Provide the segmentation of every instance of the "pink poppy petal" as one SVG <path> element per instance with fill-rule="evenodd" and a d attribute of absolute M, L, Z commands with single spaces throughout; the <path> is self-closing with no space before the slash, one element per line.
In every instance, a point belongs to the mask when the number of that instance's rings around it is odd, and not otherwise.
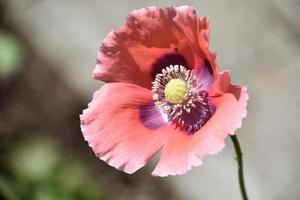
<path fill-rule="evenodd" d="M 248 94 L 246 88 L 242 86 L 237 86 L 229 85 L 227 92 L 218 97 L 213 98 L 213 102 L 217 108 L 215 113 L 202 128 L 193 135 L 190 135 L 178 132 L 174 133 L 164 146 L 162 150 L 162 154 L 158 164 L 157 165 L 152 174 L 155 176 L 162 176 L 183 174 L 193 166 L 197 166 L 202 164 L 203 156 L 209 154 L 216 154 L 224 148 L 225 144 L 224 142 L 226 137 L 230 134 L 234 134 L 236 129 L 241 128 L 242 119 L 247 115 L 246 107 L 248 98 Z M 230 81 L 230 77 L 228 72 L 223 72 L 220 76 L 219 80 Z"/>
<path fill-rule="evenodd" d="M 104 41 L 99 51 L 97 58 L 97 63 L 93 73 L 95 79 L 101 80 L 107 82 L 125 82 L 134 83 L 147 88 L 151 88 L 151 82 L 153 78 L 153 71 L 157 71 L 153 65 L 158 59 L 162 58 L 166 55 L 173 54 L 183 56 L 190 68 L 203 64 L 204 55 L 204 51 L 208 48 L 209 26 L 206 19 L 198 18 L 194 9 L 187 6 L 183 6 L 178 8 L 170 7 L 161 9 L 152 7 L 134 11 L 128 15 L 125 25 L 119 30 L 110 32 Z M 179 64 L 177 63 L 167 63 L 170 64 Z"/>
<path fill-rule="evenodd" d="M 210 90 L 210 96 L 220 96 L 229 90 L 230 84 L 230 74 L 229 70 L 226 70 L 222 72 L 218 75 Z"/>
<path fill-rule="evenodd" d="M 81 128 L 85 139 L 98 157 L 112 166 L 127 173 L 132 173 L 144 166 L 149 159 L 161 148 L 170 134 L 166 134 L 164 130 L 165 130 L 167 126 L 153 127 L 147 128 L 141 121 L 140 112 L 144 105 L 147 105 L 152 102 L 151 92 L 144 88 L 127 83 L 111 83 L 105 85 L 99 90 L 94 93 L 93 98 L 89 106 L 80 117 L 81 121 Z M 149 126 L 155 125 L 155 119 L 152 118 L 148 124 L 147 117 L 145 119 Z M 145 114 L 153 114 L 151 108 L 147 108 Z"/>

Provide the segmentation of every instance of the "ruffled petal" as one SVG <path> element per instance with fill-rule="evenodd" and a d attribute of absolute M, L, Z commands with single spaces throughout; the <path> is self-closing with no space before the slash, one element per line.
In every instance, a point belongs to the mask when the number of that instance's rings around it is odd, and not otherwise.
<path fill-rule="evenodd" d="M 97 58 L 97 64 L 93 73 L 95 79 L 101 80 L 107 82 L 125 82 L 137 84 L 143 87 L 150 88 L 153 77 L 153 72 L 156 72 L 154 63 L 159 59 L 169 55 L 176 55 L 183 56 L 187 63 L 187 67 L 191 68 L 202 64 L 205 56 L 204 52 L 208 49 L 209 31 L 209 26 L 208 21 L 204 18 L 198 18 L 194 9 L 186 6 L 176 8 L 172 7 L 162 9 L 151 7 L 134 11 L 128 15 L 125 25 L 117 31 L 113 31 L 109 33 L 99 51 Z"/>
<path fill-rule="evenodd" d="M 202 164 L 203 156 L 209 154 L 209 155 L 217 153 L 222 150 L 225 144 L 224 142 L 226 137 L 230 134 L 234 134 L 236 129 L 240 128 L 243 118 L 247 115 L 246 107 L 248 98 L 248 94 L 246 88 L 242 86 L 236 86 L 230 85 L 230 75 L 227 71 L 220 74 L 218 78 L 218 83 L 225 87 L 221 88 L 223 89 L 227 88 L 227 91 L 223 90 L 220 96 L 212 98 L 213 104 L 216 105 L 216 112 L 207 122 L 204 127 L 203 127 L 193 135 L 191 135 L 180 133 L 173 134 L 163 147 L 162 154 L 158 164 L 152 174 L 155 176 L 162 176 L 183 174 L 193 166 L 197 166 Z"/>
<path fill-rule="evenodd" d="M 93 98 L 87 109 L 82 112 L 84 113 L 80 116 L 81 122 L 81 129 L 85 139 L 98 157 L 112 166 L 127 173 L 132 173 L 140 168 L 162 147 L 169 135 L 164 130 L 169 126 L 157 126 L 156 121 L 163 121 L 158 119 L 159 115 L 151 110 L 148 106 L 145 112 L 145 105 L 151 105 L 152 99 L 151 92 L 144 88 L 128 83 L 111 83 L 105 85 L 99 90 L 94 93 Z M 145 119 L 145 124 L 156 125 L 150 129 L 142 123 Z M 148 119 L 155 120 L 149 122 Z M 145 116 L 142 119 L 141 114 Z M 154 115 L 151 117 L 146 115 Z"/>

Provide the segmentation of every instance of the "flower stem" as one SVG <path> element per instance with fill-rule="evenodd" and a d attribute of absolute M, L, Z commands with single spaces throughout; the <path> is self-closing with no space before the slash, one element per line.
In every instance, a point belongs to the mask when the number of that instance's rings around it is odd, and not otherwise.
<path fill-rule="evenodd" d="M 236 155 L 236 159 L 238 164 L 238 168 L 239 184 L 241 193 L 243 200 L 248 200 L 245 184 L 244 180 L 243 167 L 242 153 L 238 139 L 236 136 L 237 135 L 232 135 L 231 138 L 232 141 L 235 149 Z"/>

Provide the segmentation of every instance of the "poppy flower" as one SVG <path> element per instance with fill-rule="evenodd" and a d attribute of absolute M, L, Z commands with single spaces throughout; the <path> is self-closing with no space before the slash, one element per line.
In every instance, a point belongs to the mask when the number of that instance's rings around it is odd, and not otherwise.
<path fill-rule="evenodd" d="M 80 116 L 82 134 L 97 157 L 114 167 L 127 173 L 133 173 L 145 165 L 157 152 L 161 152 L 160 159 L 151 175 L 157 176 L 178 175 L 184 173 L 192 167 L 201 165 L 204 155 L 213 155 L 223 150 L 225 138 L 231 134 L 235 134 L 235 130 L 241 127 L 242 120 L 246 115 L 246 107 L 248 95 L 245 87 L 231 84 L 229 70 L 219 72 L 216 60 L 216 54 L 209 50 L 209 35 L 210 29 L 208 19 L 198 17 L 194 9 L 188 6 L 162 8 L 150 7 L 134 11 L 127 16 L 125 25 L 118 30 L 110 32 L 101 46 L 97 58 L 97 63 L 93 73 L 94 78 L 107 83 L 94 93 L 92 100 Z"/>

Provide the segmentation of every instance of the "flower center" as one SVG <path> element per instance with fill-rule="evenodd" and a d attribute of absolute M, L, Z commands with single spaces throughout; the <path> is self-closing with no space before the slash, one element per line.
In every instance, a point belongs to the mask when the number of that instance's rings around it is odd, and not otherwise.
<path fill-rule="evenodd" d="M 167 84 L 165 87 L 164 92 L 167 100 L 171 103 L 173 103 L 173 104 L 182 102 L 185 98 L 186 95 L 188 91 L 187 90 L 187 86 L 186 82 L 181 79 L 171 79 Z"/>
<path fill-rule="evenodd" d="M 187 70 L 184 66 L 180 65 L 170 65 L 165 68 L 159 73 L 156 75 L 155 79 L 152 84 L 153 101 L 156 107 L 167 121 L 171 121 L 177 127 L 181 128 L 185 130 L 190 134 L 194 133 L 202 127 L 208 121 L 215 111 L 215 107 L 209 103 L 208 92 L 202 88 L 202 84 L 198 83 L 197 78 L 191 70 Z"/>

